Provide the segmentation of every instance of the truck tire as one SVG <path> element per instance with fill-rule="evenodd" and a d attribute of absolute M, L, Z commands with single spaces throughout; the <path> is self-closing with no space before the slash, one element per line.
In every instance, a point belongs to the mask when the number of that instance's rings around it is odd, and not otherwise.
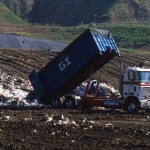
<path fill-rule="evenodd" d="M 73 97 L 67 96 L 69 97 L 65 97 L 65 99 L 64 103 L 65 107 L 70 109 L 75 107 L 75 99 Z"/>
<path fill-rule="evenodd" d="M 81 110 L 83 113 L 87 113 L 90 112 L 90 108 L 85 105 L 83 101 L 81 101 L 80 106 Z"/>
<path fill-rule="evenodd" d="M 140 108 L 140 107 L 139 103 L 135 100 L 128 100 L 126 104 L 125 105 L 125 109 L 128 113 L 133 114 L 134 113 L 138 113 Z"/>
<path fill-rule="evenodd" d="M 61 103 L 62 105 L 60 98 L 56 96 L 56 97 L 51 98 L 51 107 L 57 109 L 57 108 L 61 108 Z"/>

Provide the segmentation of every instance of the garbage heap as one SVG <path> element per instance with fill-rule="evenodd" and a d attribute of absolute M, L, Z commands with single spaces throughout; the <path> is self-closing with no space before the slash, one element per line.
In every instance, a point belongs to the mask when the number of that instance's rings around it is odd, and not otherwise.
<path fill-rule="evenodd" d="M 100 83 L 98 88 L 99 92 L 97 93 L 101 92 L 101 93 L 100 95 L 96 95 L 99 96 L 105 97 L 110 98 L 108 97 L 115 98 L 119 98 L 121 96 L 120 92 L 113 87 L 108 83 L 103 82 L 101 83 Z M 87 84 L 87 82 L 84 82 L 75 89 L 74 90 L 74 91 L 76 94 L 77 95 L 83 96 L 85 93 L 86 88 Z M 92 90 L 92 92 L 88 94 L 94 94 L 94 91 L 96 87 L 97 81 L 98 80 L 91 80 L 90 83 L 89 92 L 91 88 Z"/>
<path fill-rule="evenodd" d="M 8 74 L 0 70 L 0 106 L 27 106 L 31 105 L 31 103 L 27 101 L 27 97 L 29 92 L 33 90 L 33 89 L 29 81 L 19 77 L 15 76 L 11 75 L 13 74 Z"/>

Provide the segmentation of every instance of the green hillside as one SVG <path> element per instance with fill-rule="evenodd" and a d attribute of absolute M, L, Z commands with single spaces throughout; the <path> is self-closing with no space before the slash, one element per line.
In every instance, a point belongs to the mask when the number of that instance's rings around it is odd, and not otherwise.
<path fill-rule="evenodd" d="M 17 24 L 21 25 L 21 24 L 23 25 L 28 24 L 26 22 L 21 19 L 21 18 L 16 15 L 11 11 L 4 5 L 0 2 L 0 24 Z"/>
<path fill-rule="evenodd" d="M 32 23 L 45 24 L 53 24 L 63 26 L 72 26 L 81 24 L 85 24 L 93 22 L 94 23 L 115 22 L 129 22 L 146 21 L 150 21 L 150 1 L 148 0 L 75 0 L 77 1 L 71 0 L 17 0 L 0 0 L 2 2 L 8 7 L 16 14 L 27 20 Z"/>
<path fill-rule="evenodd" d="M 23 18 L 25 18 L 25 17 L 29 12 L 30 10 L 31 12 L 32 6 L 33 4 L 34 6 L 34 0 L 0 0 L 0 2 L 1 2 L 5 5 L 12 11 L 17 15 Z"/>
<path fill-rule="evenodd" d="M 128 48 L 138 49 L 141 48 L 141 50 L 144 46 L 146 47 L 150 47 L 150 24 L 148 23 L 138 23 L 140 24 L 132 23 L 127 23 L 121 24 L 123 23 L 118 24 L 114 23 L 108 24 L 109 23 L 97 24 L 92 23 L 90 24 L 77 26 L 75 27 L 55 27 L 49 26 L 41 28 L 38 29 L 38 32 L 36 32 L 35 36 L 43 37 L 47 39 L 50 39 L 63 42 L 68 43 L 72 42 L 75 38 L 79 36 L 82 32 L 88 28 L 94 28 L 110 30 L 116 42 L 119 47 Z"/>

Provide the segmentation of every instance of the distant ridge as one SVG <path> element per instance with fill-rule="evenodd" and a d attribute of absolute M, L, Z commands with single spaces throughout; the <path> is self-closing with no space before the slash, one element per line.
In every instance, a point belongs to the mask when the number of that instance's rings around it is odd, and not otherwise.
<path fill-rule="evenodd" d="M 31 23 L 45 24 L 49 24 L 52 25 L 52 24 L 64 26 L 72 26 L 81 24 L 85 24 L 93 22 L 93 23 L 112 22 L 129 22 L 146 21 L 150 21 L 150 1 L 148 0 L 74 0 L 58 0 L 4 0 L 0 0 L 4 4 L 8 7 L 16 14 L 24 19 L 25 19 Z"/>
<path fill-rule="evenodd" d="M 17 25 L 23 25 L 27 24 L 25 21 L 18 16 L 12 11 L 5 6 L 1 1 L 0 3 L 0 24 L 6 25 L 17 24 L 15 25 L 19 24 Z"/>

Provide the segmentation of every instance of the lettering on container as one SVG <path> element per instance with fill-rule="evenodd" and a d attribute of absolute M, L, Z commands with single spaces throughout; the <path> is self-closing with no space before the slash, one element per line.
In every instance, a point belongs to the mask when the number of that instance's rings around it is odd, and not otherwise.
<path fill-rule="evenodd" d="M 69 57 L 66 58 L 62 61 L 59 63 L 59 67 L 62 72 L 65 68 L 66 70 L 66 66 L 67 67 L 72 63 L 69 61 Z"/>

